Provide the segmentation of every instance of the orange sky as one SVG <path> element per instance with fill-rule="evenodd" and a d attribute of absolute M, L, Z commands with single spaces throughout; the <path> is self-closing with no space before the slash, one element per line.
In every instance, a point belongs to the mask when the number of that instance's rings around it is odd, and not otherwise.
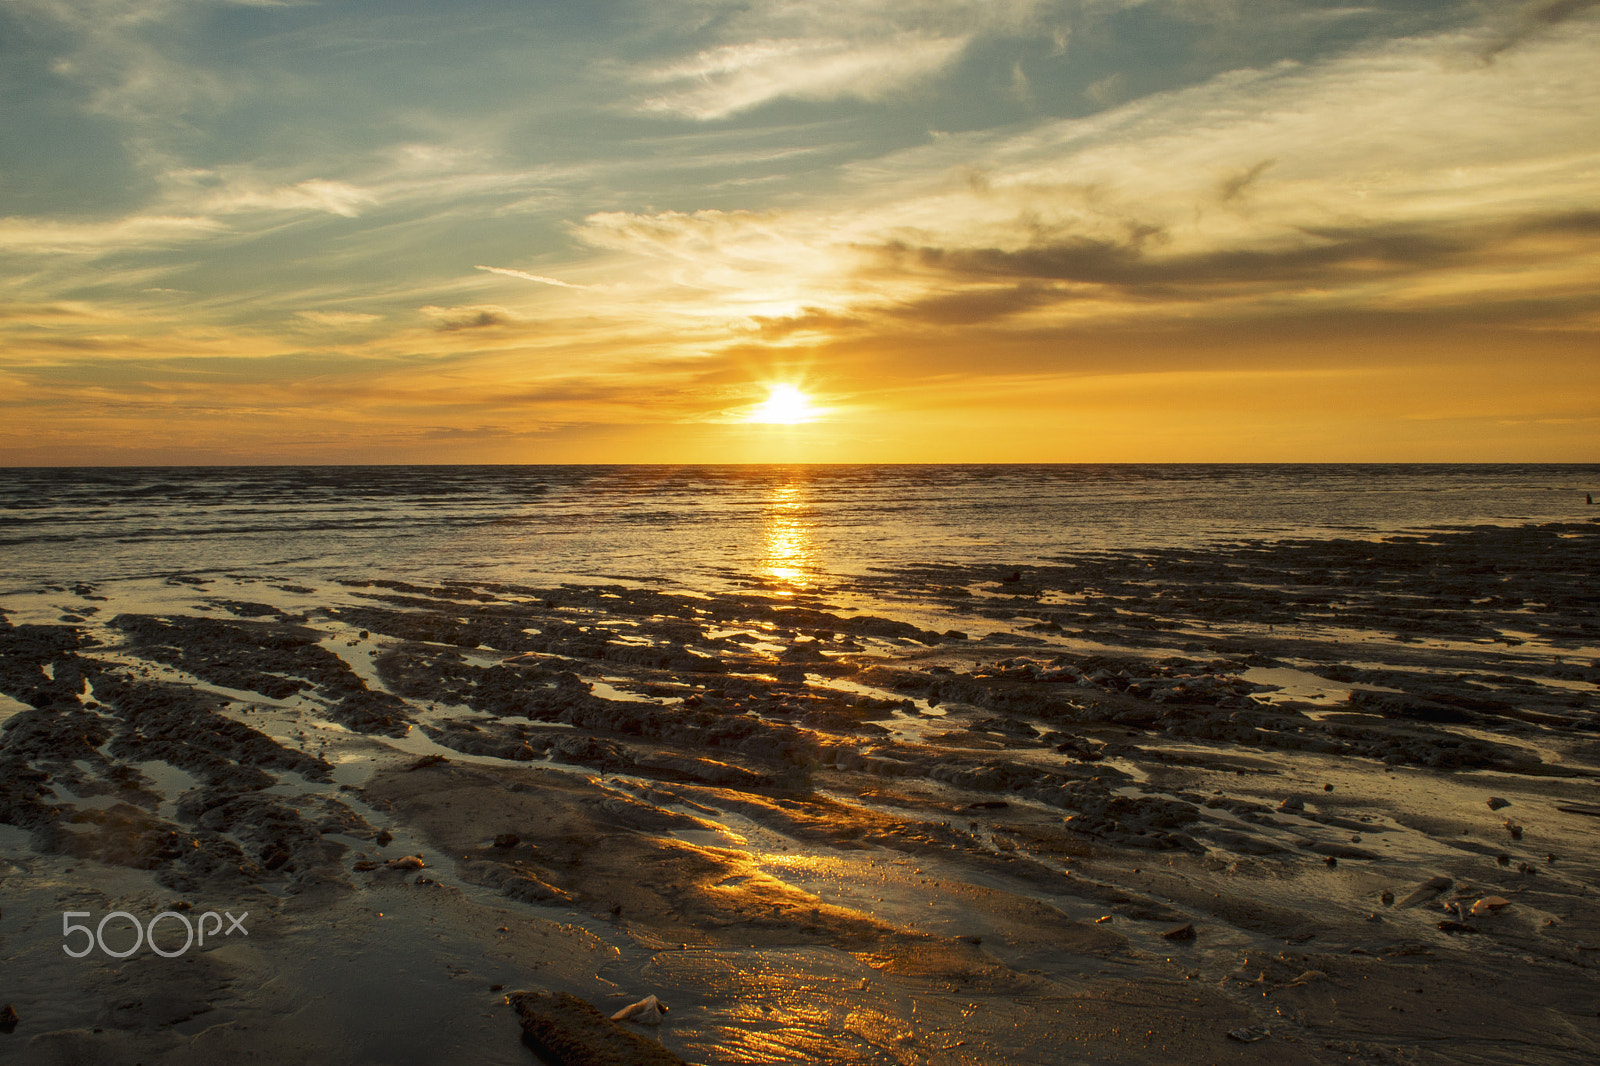
<path fill-rule="evenodd" d="M 1339 5 L 1251 0 L 1202 10 L 1180 3 L 925 0 L 909 4 L 608 4 L 585 10 L 474 0 L 444 25 L 426 9 L 200 0 L 23 0 L 0 13 L 11 106 L 0 115 L 0 464 L 380 462 L 1597 461 L 1600 429 L 1600 9 L 1589 3 Z M 817 412 L 804 424 L 752 424 L 748 417 L 780 382 L 805 390 Z"/>

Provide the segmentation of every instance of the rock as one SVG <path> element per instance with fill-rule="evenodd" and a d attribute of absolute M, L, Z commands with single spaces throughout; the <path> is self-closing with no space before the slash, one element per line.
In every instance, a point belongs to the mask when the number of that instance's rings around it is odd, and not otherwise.
<path fill-rule="evenodd" d="M 384 862 L 385 868 L 392 870 L 406 871 L 423 869 L 427 865 L 419 854 L 415 856 L 405 856 Z"/>
<path fill-rule="evenodd" d="M 1480 917 L 1487 914 L 1495 913 L 1510 905 L 1511 901 L 1501 896 L 1488 896 L 1479 899 L 1472 904 L 1469 913 L 1471 917 Z"/>
<path fill-rule="evenodd" d="M 1501 797 L 1493 796 L 1486 801 L 1488 807 L 1492 810 L 1498 810 L 1511 805 L 1509 801 Z"/>
<path fill-rule="evenodd" d="M 656 751 L 638 758 L 637 767 L 663 772 L 670 777 L 685 779 L 691 782 L 721 787 L 751 788 L 770 784 L 771 780 L 768 776 L 728 763 L 707 758 L 676 754 L 666 751 Z"/>
<path fill-rule="evenodd" d="M 1257 1025 L 1228 1031 L 1226 1035 L 1230 1039 L 1241 1042 L 1254 1042 L 1270 1036 L 1270 1032 L 1266 1026 Z"/>
<path fill-rule="evenodd" d="M 683 1060 L 655 1042 L 628 1031 L 582 1000 L 567 993 L 517 992 L 506 997 L 506 1002 L 517 1011 L 523 1030 L 522 1042 L 553 1066 L 686 1066 Z"/>
<path fill-rule="evenodd" d="M 490 861 L 466 859 L 457 864 L 457 871 L 464 880 L 497 890 L 508 898 L 532 904 L 571 903 L 571 897 L 567 892 L 543 879 L 535 870 L 524 866 Z"/>
<path fill-rule="evenodd" d="M 1523 827 L 1509 820 L 1504 822 L 1504 827 L 1513 840 L 1521 840 L 1523 833 Z"/>
<path fill-rule="evenodd" d="M 1395 899 L 1393 892 L 1386 889 L 1380 895 L 1380 900 L 1384 906 L 1392 906 Z"/>
<path fill-rule="evenodd" d="M 1196 940 L 1197 934 L 1192 923 L 1187 923 L 1181 926 L 1168 930 L 1160 934 L 1164 939 L 1181 942 Z"/>
<path fill-rule="evenodd" d="M 378 831 L 373 838 L 376 845 L 381 848 L 388 846 L 394 839 L 393 834 L 389 831 L 385 829 Z"/>
<path fill-rule="evenodd" d="M 1378 854 L 1350 844 L 1344 844 L 1332 842 L 1312 842 L 1306 847 L 1315 853 L 1340 859 L 1369 860 L 1376 860 L 1380 858 Z"/>
<path fill-rule="evenodd" d="M 1291 813 L 1296 813 L 1304 810 L 1304 803 L 1303 799 L 1297 796 L 1290 796 L 1281 801 L 1277 808 L 1278 812 Z"/>
<path fill-rule="evenodd" d="M 0 1033 L 9 1034 L 14 1032 L 20 1020 L 12 1005 L 8 1004 L 0 1011 Z"/>
<path fill-rule="evenodd" d="M 1453 882 L 1450 878 L 1441 875 L 1429 879 L 1399 902 L 1398 906 L 1402 909 L 1409 908 L 1436 898 L 1440 894 L 1450 888 Z"/>
<path fill-rule="evenodd" d="M 516 847 L 522 840 L 516 833 L 503 833 L 495 836 L 493 843 L 493 847 L 499 849 L 508 849 Z"/>

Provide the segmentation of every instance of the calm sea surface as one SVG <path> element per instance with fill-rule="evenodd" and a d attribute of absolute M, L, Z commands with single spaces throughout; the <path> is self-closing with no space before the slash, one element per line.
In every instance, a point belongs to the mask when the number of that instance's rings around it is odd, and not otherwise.
<path fill-rule="evenodd" d="M 800 580 L 924 562 L 1022 563 L 1079 551 L 1292 536 L 1356 536 L 1429 527 L 1583 519 L 1600 516 L 1600 507 L 1585 507 L 1585 492 L 1600 493 L 1600 465 L 1100 465 L 864 466 L 550 466 L 0 469 L 0 592 L 61 583 L 176 574 L 235 573 L 282 578 L 397 577 L 413 580 L 531 580 L 552 576 L 667 578 L 692 584 L 750 577 Z"/>

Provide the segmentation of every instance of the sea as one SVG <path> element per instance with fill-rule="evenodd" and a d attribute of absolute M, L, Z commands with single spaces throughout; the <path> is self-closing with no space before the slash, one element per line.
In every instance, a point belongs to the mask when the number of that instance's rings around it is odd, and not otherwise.
<path fill-rule="evenodd" d="M 837 577 L 930 564 L 1024 565 L 1083 553 L 1292 538 L 1368 538 L 1409 531 L 1594 519 L 1600 514 L 1584 497 L 1600 491 L 1600 464 L 1062 465 L 388 466 L 0 469 L 0 594 L 57 585 L 181 575 L 242 575 L 312 581 L 351 579 L 495 582 L 550 580 L 664 581 L 697 588 L 756 580 L 806 585 Z"/>

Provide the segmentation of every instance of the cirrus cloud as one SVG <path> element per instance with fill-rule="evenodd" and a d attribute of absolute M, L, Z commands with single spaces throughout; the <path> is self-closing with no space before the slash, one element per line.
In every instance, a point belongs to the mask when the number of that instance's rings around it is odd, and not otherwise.
<path fill-rule="evenodd" d="M 725 46 L 700 53 L 690 60 L 638 74 L 640 82 L 687 86 L 647 97 L 637 105 L 643 111 L 668 113 L 701 120 L 721 119 L 781 98 L 821 101 L 850 97 L 872 101 L 906 91 L 950 65 L 968 45 L 970 37 L 928 37 L 904 33 L 886 41 L 854 41 L 838 39 L 761 40 Z"/>

